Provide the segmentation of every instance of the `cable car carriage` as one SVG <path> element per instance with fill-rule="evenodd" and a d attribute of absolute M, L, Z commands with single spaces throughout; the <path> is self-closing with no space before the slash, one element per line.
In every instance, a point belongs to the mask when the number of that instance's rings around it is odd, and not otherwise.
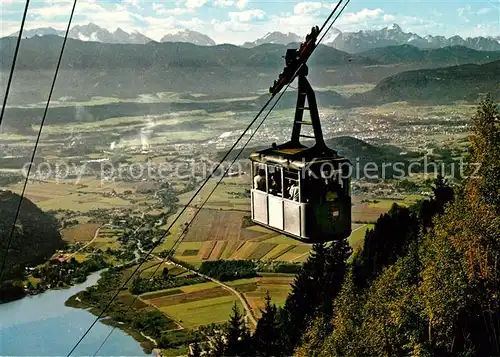
<path fill-rule="evenodd" d="M 281 145 L 273 144 L 270 148 L 255 152 L 250 155 L 253 184 L 251 191 L 251 216 L 253 222 L 298 240 L 309 243 L 324 242 L 345 239 L 351 234 L 350 161 L 338 155 L 337 152 L 327 147 L 324 141 L 314 92 L 307 79 L 307 68 L 304 63 L 301 67 L 297 67 L 297 50 L 288 50 L 286 57 L 287 66 L 277 82 L 270 89 L 271 93 L 288 81 L 293 81 L 293 76 L 283 79 L 293 68 L 299 68 L 298 74 L 298 94 L 291 140 Z M 301 135 L 302 125 L 312 126 L 314 136 Z M 300 143 L 300 138 L 316 139 L 314 145 L 308 147 Z M 304 111 L 309 111 L 311 121 L 303 121 Z"/>

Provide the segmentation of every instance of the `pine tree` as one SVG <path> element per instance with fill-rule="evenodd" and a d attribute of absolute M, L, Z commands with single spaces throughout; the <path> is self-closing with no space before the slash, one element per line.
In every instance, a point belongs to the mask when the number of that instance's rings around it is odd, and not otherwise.
<path fill-rule="evenodd" d="M 393 205 L 387 214 L 381 215 L 377 221 L 373 230 L 368 230 L 366 234 L 363 249 L 357 257 L 356 262 L 355 276 L 358 285 L 365 285 L 374 280 L 382 271 L 387 266 L 396 262 L 398 258 L 405 255 L 409 244 L 417 239 L 419 230 L 419 222 L 410 209 L 393 204 Z"/>
<path fill-rule="evenodd" d="M 454 192 L 443 177 L 437 177 L 434 189 L 434 198 L 420 205 L 418 215 L 413 208 L 409 210 L 397 206 L 379 219 L 374 230 L 367 233 L 365 244 L 353 268 L 354 277 L 350 272 L 333 305 L 333 319 L 325 320 L 327 309 L 317 317 L 303 335 L 301 346 L 295 352 L 296 356 L 455 356 L 500 356 L 500 307 L 498 300 L 500 293 L 500 151 L 500 119 L 496 107 L 488 97 L 482 104 L 474 118 L 474 134 L 472 138 L 471 162 L 482 164 L 475 177 L 468 177 Z M 363 284 L 359 284 L 358 275 L 363 274 Z M 325 252 L 325 263 L 329 259 Z M 284 316 L 290 317 L 289 310 Z"/>
<path fill-rule="evenodd" d="M 244 349 L 243 342 L 247 337 L 248 333 L 244 324 L 243 317 L 236 303 L 234 303 L 230 317 L 227 327 L 226 336 L 227 340 L 226 344 L 225 355 L 230 356 L 240 356 Z"/>
<path fill-rule="evenodd" d="M 261 318 L 258 321 L 255 332 L 252 339 L 253 341 L 254 351 L 257 356 L 278 356 L 282 353 L 281 340 L 281 332 L 279 328 L 279 323 L 276 305 L 272 303 L 270 294 L 267 291 L 265 298 L 265 303 L 264 310 L 261 310 L 262 314 Z"/>
<path fill-rule="evenodd" d="M 447 180 L 439 173 L 434 181 L 434 185 L 432 188 L 434 196 L 429 200 L 425 200 L 421 201 L 418 207 L 418 217 L 422 226 L 422 232 L 426 233 L 433 224 L 432 221 L 435 216 L 443 213 L 446 205 L 454 200 L 454 189 L 449 185 Z"/>
<path fill-rule="evenodd" d="M 333 301 L 340 290 L 346 273 L 346 261 L 350 254 L 350 249 L 346 241 L 334 242 L 329 248 L 322 244 L 315 244 L 310 256 L 297 276 L 292 286 L 292 290 L 287 299 L 281 315 L 281 329 L 284 333 L 283 348 L 286 354 L 290 354 L 301 339 L 303 334 L 316 317 L 320 316 L 331 319 Z"/>
<path fill-rule="evenodd" d="M 306 329 L 308 321 L 313 318 L 316 309 L 321 297 L 321 290 L 323 287 L 322 281 L 324 276 L 325 256 L 325 246 L 322 244 L 315 244 L 309 257 L 297 275 L 292 285 L 292 289 L 288 296 L 283 309 L 281 323 L 284 333 L 285 340 L 283 342 L 287 355 L 291 353 L 301 337 L 301 333 Z"/>
<path fill-rule="evenodd" d="M 323 346 L 326 338 L 331 334 L 332 330 L 332 326 L 331 321 L 323 316 L 318 316 L 313 322 L 310 326 L 305 332 L 302 337 L 300 346 L 296 349 L 294 353 L 294 357 L 319 357 L 329 355 L 323 353 Z"/>
<path fill-rule="evenodd" d="M 347 270 L 347 263 L 346 263 L 352 252 L 347 240 L 342 240 L 340 241 L 332 242 L 330 246 L 327 248 L 325 256 L 324 287 L 321 291 L 322 297 L 318 312 L 323 315 L 329 320 L 333 315 L 333 302 L 340 291 L 344 282 Z"/>
<path fill-rule="evenodd" d="M 363 292 L 357 288 L 352 268 L 348 272 L 341 290 L 334 302 L 334 315 L 333 324 L 335 327 L 333 333 L 326 339 L 322 349 L 323 355 L 336 356 L 359 356 L 366 355 L 361 342 L 362 339 L 360 333 L 363 318 L 362 311 L 365 301 L 365 297 Z"/>
<path fill-rule="evenodd" d="M 467 176 L 453 203 L 446 207 L 444 214 L 436 220 L 434 229 L 427 235 L 422 248 L 424 269 L 422 275 L 423 280 L 421 288 L 423 295 L 428 323 L 427 333 L 429 344 L 438 352 L 456 353 L 466 351 L 471 355 L 500 355 L 500 341 L 495 337 L 500 335 L 500 310 L 498 303 L 500 276 L 497 263 L 500 259 L 500 123 L 498 110 L 488 96 L 481 104 L 473 118 L 473 134 L 471 138 L 471 152 Z"/>

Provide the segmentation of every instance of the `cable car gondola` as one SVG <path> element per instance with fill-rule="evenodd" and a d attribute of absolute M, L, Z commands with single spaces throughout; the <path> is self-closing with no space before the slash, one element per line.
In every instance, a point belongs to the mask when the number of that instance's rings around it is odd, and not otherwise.
<path fill-rule="evenodd" d="M 308 70 L 305 64 L 308 56 L 307 50 L 315 40 L 315 32 L 318 28 L 314 28 L 299 51 L 292 49 L 287 50 L 285 58 L 286 66 L 279 78 L 270 89 L 271 94 L 275 94 L 298 76 L 298 91 L 294 122 L 290 141 L 280 145 L 273 145 L 269 148 L 250 154 L 252 176 L 251 203 L 251 215 L 253 223 L 276 231 L 297 240 L 309 243 L 324 242 L 346 239 L 351 233 L 350 161 L 327 147 L 324 141 L 314 92 L 307 79 Z M 301 135 L 302 125 L 312 126 L 314 136 Z M 315 139 L 315 145 L 308 147 L 300 143 L 300 138 Z M 303 121 L 304 111 L 309 111 L 311 121 Z"/>

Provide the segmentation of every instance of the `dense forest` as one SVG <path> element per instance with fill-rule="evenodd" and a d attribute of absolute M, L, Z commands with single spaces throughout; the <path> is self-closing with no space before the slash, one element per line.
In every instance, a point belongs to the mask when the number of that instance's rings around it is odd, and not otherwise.
<path fill-rule="evenodd" d="M 240 313 L 236 307 L 224 331 L 225 338 L 214 336 L 210 356 L 428 356 L 491 356 L 500 354 L 500 308 L 498 298 L 500 291 L 500 272 L 498 267 L 500 236 L 500 113 L 489 95 L 481 104 L 472 120 L 473 132 L 470 138 L 469 172 L 457 186 L 451 188 L 443 177 L 437 177 L 434 187 L 434 196 L 411 207 L 401 207 L 395 204 L 388 213 L 381 216 L 372 230 L 367 231 L 363 248 L 352 253 L 346 242 L 336 242 L 327 246 L 319 244 L 314 246 L 313 252 L 298 274 L 283 308 L 277 308 L 268 297 L 260 320 L 252 336 L 245 327 Z M 199 355 L 201 349 L 197 345 L 192 355 Z"/>
<path fill-rule="evenodd" d="M 227 281 L 245 278 L 255 277 L 257 274 L 257 265 L 254 261 L 246 260 L 218 260 L 216 261 L 204 261 L 199 268 L 200 273 L 217 279 L 221 281 Z"/>

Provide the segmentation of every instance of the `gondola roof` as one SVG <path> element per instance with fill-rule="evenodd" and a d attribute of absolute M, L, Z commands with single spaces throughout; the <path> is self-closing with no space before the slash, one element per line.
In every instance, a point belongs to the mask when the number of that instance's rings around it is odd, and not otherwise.
<path fill-rule="evenodd" d="M 316 146 L 310 147 L 303 146 L 293 147 L 285 144 L 280 146 L 276 146 L 262 150 L 254 152 L 250 155 L 250 160 L 260 163 L 267 164 L 276 164 L 288 169 L 295 169 L 299 170 L 306 167 L 316 166 L 325 163 L 331 163 L 335 166 L 339 166 L 344 163 L 349 163 L 348 159 L 337 154 L 337 152 L 325 146 L 321 147 Z"/>

